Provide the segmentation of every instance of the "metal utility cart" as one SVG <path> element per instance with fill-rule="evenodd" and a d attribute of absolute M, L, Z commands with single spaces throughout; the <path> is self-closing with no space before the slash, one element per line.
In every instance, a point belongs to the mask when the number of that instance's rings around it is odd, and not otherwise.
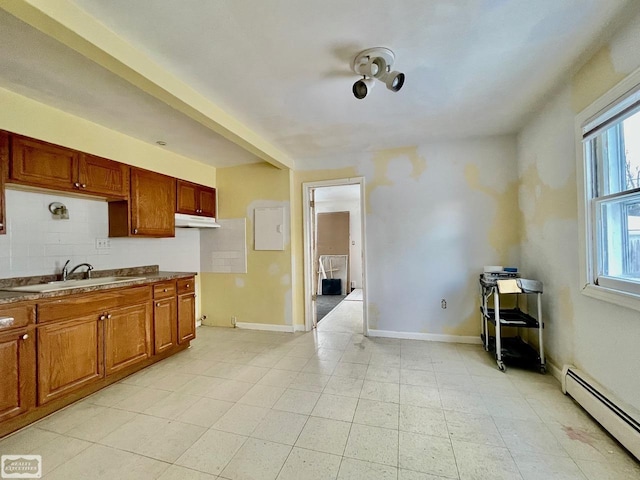
<path fill-rule="evenodd" d="M 488 273 L 480 274 L 481 305 L 480 309 L 481 315 L 482 341 L 486 351 L 494 351 L 498 368 L 502 371 L 506 371 L 505 362 L 515 364 L 520 366 L 539 369 L 541 373 L 546 373 L 543 338 L 543 327 L 541 305 L 541 297 L 543 289 L 542 282 L 535 280 L 516 278 Z M 519 308 L 520 297 L 527 294 L 536 294 L 537 313 L 535 317 L 523 311 Z M 519 334 L 520 328 L 533 329 L 538 329 L 538 337 L 539 351 L 523 341 Z M 512 294 L 516 295 L 516 308 L 500 308 L 500 295 Z M 514 337 L 502 337 L 502 330 L 506 327 L 514 327 L 518 329 L 518 335 Z M 495 326 L 495 336 L 489 336 L 489 322 Z M 493 309 L 488 305 L 493 298 Z"/>

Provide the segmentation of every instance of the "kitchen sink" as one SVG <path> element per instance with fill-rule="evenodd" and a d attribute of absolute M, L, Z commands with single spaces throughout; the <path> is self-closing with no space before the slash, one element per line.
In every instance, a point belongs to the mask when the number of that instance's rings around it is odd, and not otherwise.
<path fill-rule="evenodd" d="M 143 280 L 147 277 L 124 277 L 113 276 L 109 277 L 102 277 L 96 278 L 75 280 L 57 281 L 41 284 L 16 287 L 4 289 L 8 291 L 41 293 L 68 289 L 113 284 L 141 280 Z"/>

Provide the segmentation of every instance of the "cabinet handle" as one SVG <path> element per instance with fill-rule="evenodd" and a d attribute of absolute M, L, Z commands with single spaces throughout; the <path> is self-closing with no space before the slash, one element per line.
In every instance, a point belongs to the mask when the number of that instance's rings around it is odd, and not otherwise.
<path fill-rule="evenodd" d="M 86 184 L 82 183 L 84 184 L 81 184 L 82 189 L 83 188 L 86 188 Z"/>
<path fill-rule="evenodd" d="M 106 318 L 109 319 L 113 318 L 112 317 L 112 315 L 111 314 L 107 314 Z"/>
<path fill-rule="evenodd" d="M 133 233 L 136 234 L 138 233 L 138 229 L 136 228 L 134 228 Z"/>
<path fill-rule="evenodd" d="M 80 184 L 79 182 L 75 182 L 73 185 L 75 189 L 76 188 L 79 189 L 80 188 Z"/>
<path fill-rule="evenodd" d="M 158 302 L 156 304 L 157 307 L 160 307 L 161 304 Z"/>
<path fill-rule="evenodd" d="M 29 337 L 29 335 L 27 334 L 22 335 L 22 340 L 27 340 Z"/>
<path fill-rule="evenodd" d="M 165 288 L 164 287 L 163 292 L 167 292 L 169 290 Z"/>
<path fill-rule="evenodd" d="M 103 319 L 104 321 L 106 317 L 105 315 L 101 315 L 99 318 L 99 320 L 103 321 Z"/>
<path fill-rule="evenodd" d="M 190 284 L 186 284 L 186 288 L 190 288 Z"/>

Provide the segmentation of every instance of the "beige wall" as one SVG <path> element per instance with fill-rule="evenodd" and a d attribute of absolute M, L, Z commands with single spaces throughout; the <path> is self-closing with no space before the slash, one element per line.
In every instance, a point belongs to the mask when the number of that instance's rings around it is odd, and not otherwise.
<path fill-rule="evenodd" d="M 207 317 L 205 325 L 230 326 L 232 316 L 236 316 L 238 322 L 278 325 L 292 325 L 292 252 L 290 238 L 290 172 L 286 169 L 278 169 L 265 163 L 217 169 L 217 187 L 219 199 L 218 216 L 222 219 L 246 218 L 247 230 L 247 274 L 202 273 L 202 311 Z M 281 206 L 285 208 L 287 223 L 285 230 L 286 245 L 284 251 L 255 251 L 253 247 L 254 231 L 254 208 L 271 206 Z"/>
<path fill-rule="evenodd" d="M 580 254 L 578 248 L 580 232 L 578 225 L 578 184 L 583 178 L 577 178 L 574 124 L 576 115 L 610 89 L 640 65 L 640 56 L 637 41 L 640 36 L 640 17 L 636 16 L 584 65 L 569 82 L 559 86 L 558 91 L 531 120 L 518 137 L 518 155 L 520 184 L 519 195 L 522 220 L 522 268 L 531 276 L 544 282 L 545 339 L 550 362 L 559 367 L 569 362 L 583 369 L 625 401 L 640 409 L 640 378 L 637 374 L 637 367 L 640 363 L 640 313 L 583 295 L 579 270 Z"/>
<path fill-rule="evenodd" d="M 293 200 L 295 279 L 303 279 L 302 182 L 362 176 L 365 180 L 367 279 L 369 328 L 385 334 L 410 334 L 418 338 L 436 338 L 453 335 L 479 342 L 480 324 L 477 306 L 478 277 L 483 265 L 517 265 L 519 256 L 519 215 L 517 204 L 516 142 L 513 136 L 444 142 L 351 155 L 352 169 L 295 171 L 295 196 Z M 294 298 L 296 322 L 303 322 L 303 291 Z M 447 299 L 447 309 L 441 309 L 441 299 Z"/>
<path fill-rule="evenodd" d="M 82 151 L 172 176 L 210 186 L 216 186 L 216 168 L 171 152 L 165 148 L 157 147 L 46 105 L 10 91 L 0 88 L 0 129 L 6 130 Z"/>

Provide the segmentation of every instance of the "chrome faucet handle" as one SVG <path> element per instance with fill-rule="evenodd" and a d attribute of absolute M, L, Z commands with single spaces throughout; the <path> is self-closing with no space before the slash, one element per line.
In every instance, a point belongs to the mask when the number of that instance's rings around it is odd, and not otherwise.
<path fill-rule="evenodd" d="M 69 262 L 70 264 L 70 259 L 66 261 L 62 269 L 62 280 L 65 281 L 66 281 L 68 273 L 68 269 L 67 269 Z"/>
<path fill-rule="evenodd" d="M 94 268 L 91 264 L 87 264 L 86 278 L 89 279 L 91 278 L 91 272 Z"/>

